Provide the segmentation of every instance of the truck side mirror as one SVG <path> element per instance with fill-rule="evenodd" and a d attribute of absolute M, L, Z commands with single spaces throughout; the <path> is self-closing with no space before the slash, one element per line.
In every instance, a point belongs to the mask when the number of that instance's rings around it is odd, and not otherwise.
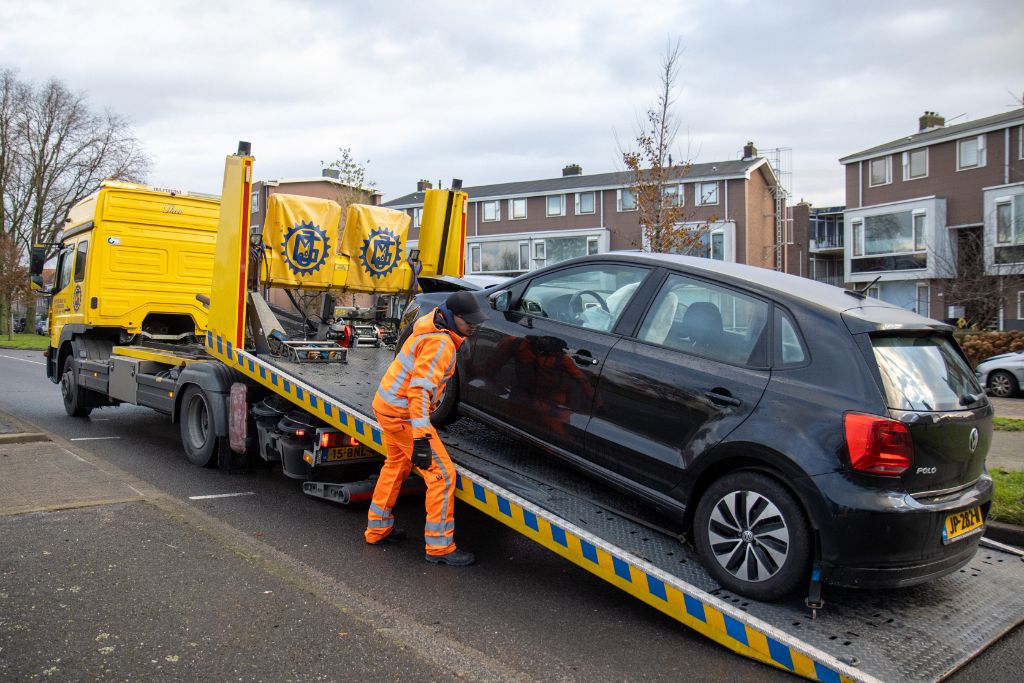
<path fill-rule="evenodd" d="M 33 283 L 36 276 L 41 276 L 46 260 L 46 247 L 42 245 L 36 245 L 31 249 L 30 260 L 30 272 L 33 277 Z M 41 277 L 38 284 L 42 285 Z"/>
<path fill-rule="evenodd" d="M 510 290 L 502 290 L 488 296 L 488 300 L 491 308 L 500 312 L 506 312 L 509 310 L 511 301 L 511 294 Z"/>

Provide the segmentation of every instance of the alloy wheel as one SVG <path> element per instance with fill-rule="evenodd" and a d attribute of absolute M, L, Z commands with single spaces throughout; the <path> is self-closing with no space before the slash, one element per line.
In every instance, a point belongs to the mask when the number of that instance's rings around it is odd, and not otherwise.
<path fill-rule="evenodd" d="M 708 521 L 708 536 L 714 557 L 723 568 L 738 579 L 753 582 L 765 581 L 778 573 L 788 557 L 790 545 L 790 535 L 785 519 L 776 505 L 758 492 L 741 490 L 730 492 L 721 497 L 715 505 Z"/>

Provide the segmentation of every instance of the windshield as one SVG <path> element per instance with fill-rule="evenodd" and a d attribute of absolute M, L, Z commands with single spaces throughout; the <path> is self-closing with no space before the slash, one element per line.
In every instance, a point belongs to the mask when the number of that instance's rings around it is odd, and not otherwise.
<path fill-rule="evenodd" d="M 892 409 L 914 411 L 939 411 L 962 410 L 969 401 L 962 400 L 965 396 L 981 394 L 982 390 L 970 368 L 953 346 L 954 342 L 943 336 L 872 336 L 872 345 L 885 390 L 887 405 Z"/>

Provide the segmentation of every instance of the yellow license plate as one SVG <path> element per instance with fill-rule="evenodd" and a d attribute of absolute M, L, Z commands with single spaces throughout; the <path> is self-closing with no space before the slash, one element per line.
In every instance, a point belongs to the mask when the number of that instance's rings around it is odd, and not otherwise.
<path fill-rule="evenodd" d="M 949 543 L 960 539 L 983 526 L 984 521 L 982 515 L 980 506 L 960 512 L 951 514 L 946 518 L 943 533 L 943 543 Z"/>
<path fill-rule="evenodd" d="M 360 460 L 370 458 L 374 456 L 374 452 L 362 446 L 345 446 L 341 447 L 332 447 L 328 449 L 326 455 L 326 461 L 331 462 L 353 460 Z"/>

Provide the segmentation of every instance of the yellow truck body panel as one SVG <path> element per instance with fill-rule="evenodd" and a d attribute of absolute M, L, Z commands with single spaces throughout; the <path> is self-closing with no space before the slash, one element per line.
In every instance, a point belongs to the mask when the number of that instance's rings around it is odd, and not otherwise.
<path fill-rule="evenodd" d="M 71 211 L 61 238 L 65 245 L 58 266 L 52 310 L 51 339 L 55 346 L 64 325 L 71 324 L 122 329 L 129 334 L 139 334 L 148 315 L 157 314 L 191 318 L 195 334 L 203 334 L 207 325 L 207 311 L 195 297 L 198 293 L 209 297 L 213 278 L 214 253 L 220 209 L 220 199 L 133 184 L 105 181 L 97 192 L 76 205 Z"/>

